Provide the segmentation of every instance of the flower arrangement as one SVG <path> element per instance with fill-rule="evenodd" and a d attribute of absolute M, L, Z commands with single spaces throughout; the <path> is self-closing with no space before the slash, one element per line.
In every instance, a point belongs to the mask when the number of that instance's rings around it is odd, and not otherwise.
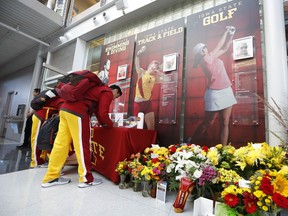
<path fill-rule="evenodd" d="M 124 174 L 125 176 L 128 172 L 128 167 L 129 169 L 128 165 L 129 163 L 126 158 L 124 161 L 119 161 L 116 167 L 115 171 L 119 173 L 119 175 Z"/>
<path fill-rule="evenodd" d="M 221 192 L 222 207 L 229 216 L 240 214 L 258 216 L 268 213 L 273 213 L 278 211 L 282 208 L 288 208 L 288 166 L 285 165 L 286 151 L 281 147 L 271 147 L 266 142 L 254 144 L 250 143 L 237 149 L 230 145 L 224 146 L 220 144 L 210 148 L 193 144 L 178 144 L 172 145 L 167 148 L 153 145 L 151 148 L 146 148 L 144 152 L 131 155 L 130 160 L 121 161 L 116 165 L 116 170 L 119 174 L 126 173 L 130 174 L 134 182 L 147 181 L 152 185 L 156 186 L 157 182 L 162 180 L 167 181 L 169 190 L 179 190 L 180 183 L 183 178 L 191 180 L 194 186 L 192 193 L 195 199 L 202 196 L 214 199 L 215 192 Z M 244 188 L 240 187 L 242 179 L 250 180 L 250 188 Z"/>
<path fill-rule="evenodd" d="M 195 184 L 194 194 L 195 198 L 199 197 L 204 195 L 211 184 L 217 183 L 218 172 L 216 168 L 210 159 L 206 157 L 208 149 L 207 147 L 203 147 L 193 144 L 185 145 L 174 147 L 176 146 L 170 146 L 169 149 L 173 149 L 174 153 L 170 157 L 171 163 L 168 165 L 166 170 L 168 174 L 169 178 L 169 190 L 176 190 L 179 188 L 179 184 L 181 179 L 187 177 L 192 180 Z"/>
<path fill-rule="evenodd" d="M 147 179 L 151 180 L 152 186 L 156 187 L 157 182 L 160 180 L 166 180 L 166 166 L 170 163 L 169 158 L 168 160 L 170 154 L 167 148 L 163 147 L 160 147 L 156 145 L 151 148 L 146 148 L 143 154 L 143 155 L 142 159 L 146 167 L 145 172 L 145 174 L 143 171 L 143 175 L 145 175 Z"/>
<path fill-rule="evenodd" d="M 274 213 L 278 212 L 283 208 L 288 208 L 288 166 L 283 166 L 280 171 L 272 170 L 260 170 L 255 173 L 251 178 L 251 189 L 253 193 L 258 199 L 257 205 L 259 209 L 264 212 Z"/>
<path fill-rule="evenodd" d="M 242 178 L 236 171 L 232 170 L 228 170 L 223 168 L 219 168 L 218 171 L 219 175 L 218 176 L 217 182 L 218 180 L 218 188 L 214 190 L 217 192 L 219 192 L 223 191 L 223 189 L 234 183 L 238 183 L 241 178 L 242 180 Z"/>
<path fill-rule="evenodd" d="M 235 167 L 234 156 L 235 151 L 235 147 L 234 147 L 230 145 L 223 146 L 222 144 L 219 144 L 214 147 L 211 147 L 208 149 L 207 156 L 217 168 L 233 169 Z"/>
<path fill-rule="evenodd" d="M 132 178 L 134 182 L 140 182 L 142 180 L 142 176 L 141 173 L 144 168 L 144 167 L 141 161 L 140 160 L 141 154 L 139 153 L 135 154 L 132 154 L 130 158 L 130 160 L 128 164 L 128 171 L 131 175 Z"/>
<path fill-rule="evenodd" d="M 234 161 L 236 164 L 235 170 L 245 179 L 249 179 L 257 170 L 269 168 L 270 169 L 280 169 L 280 167 L 284 164 L 282 164 L 285 154 L 285 153 L 282 148 L 276 147 L 270 147 L 267 143 L 263 142 L 265 143 L 256 144 L 248 143 L 248 145 L 235 150 L 234 155 Z"/>
<path fill-rule="evenodd" d="M 233 216 L 237 216 L 240 214 L 244 215 L 251 214 L 251 215 L 257 212 L 257 205 L 256 205 L 258 198 L 252 194 L 250 189 L 248 188 L 242 188 L 237 185 L 239 184 L 231 184 L 222 191 L 221 195 L 226 205 L 222 206 L 223 209 L 224 207 L 227 213 L 225 215 Z"/>

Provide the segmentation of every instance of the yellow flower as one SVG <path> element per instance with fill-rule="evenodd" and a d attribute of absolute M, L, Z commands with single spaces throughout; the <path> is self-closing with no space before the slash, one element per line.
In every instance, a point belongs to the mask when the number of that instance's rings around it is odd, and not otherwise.
<path fill-rule="evenodd" d="M 269 205 L 271 204 L 271 200 L 267 198 L 266 197 L 265 202 L 268 206 Z"/>
<path fill-rule="evenodd" d="M 262 181 L 263 177 L 262 176 L 258 176 L 257 179 L 257 180 Z"/>
<path fill-rule="evenodd" d="M 237 160 L 236 165 L 239 166 L 242 171 L 244 170 L 247 165 L 248 164 L 244 161 L 238 161 Z"/>
<path fill-rule="evenodd" d="M 233 185 L 231 185 L 224 189 L 224 191 L 228 194 L 238 195 L 237 194 L 237 186 Z"/>
<path fill-rule="evenodd" d="M 146 166 L 144 166 L 143 170 L 141 172 L 141 176 L 143 176 L 145 180 L 150 180 L 151 178 L 150 173 L 150 169 Z"/>
<path fill-rule="evenodd" d="M 257 160 L 259 160 L 261 157 L 261 152 L 259 151 L 250 151 L 247 155 L 246 159 L 247 163 L 251 166 L 255 164 L 256 164 Z"/>
<path fill-rule="evenodd" d="M 238 182 L 241 177 L 233 170 L 228 170 L 221 168 L 217 171 L 220 173 L 220 176 L 218 180 L 220 182 Z"/>
<path fill-rule="evenodd" d="M 257 205 L 260 207 L 264 204 L 260 201 L 257 201 Z"/>
<path fill-rule="evenodd" d="M 218 150 L 222 149 L 223 145 L 222 144 L 218 144 L 215 146 Z"/>
<path fill-rule="evenodd" d="M 262 210 L 266 211 L 267 212 L 268 211 L 268 207 L 266 206 L 262 206 Z"/>
<path fill-rule="evenodd" d="M 288 166 L 284 165 L 286 166 L 283 166 L 279 172 L 280 175 L 287 175 L 288 173 Z"/>
<path fill-rule="evenodd" d="M 203 149 L 201 152 L 202 155 L 206 156 L 207 154 Z"/>
<path fill-rule="evenodd" d="M 284 176 L 280 175 L 278 175 L 272 183 L 273 186 L 275 191 L 286 197 L 288 197 L 288 181 Z"/>
<path fill-rule="evenodd" d="M 211 160 L 211 161 L 215 166 L 219 164 L 219 158 L 220 156 L 216 148 L 210 148 L 207 154 L 207 158 Z"/>
<path fill-rule="evenodd" d="M 255 185 L 260 185 L 261 183 L 261 182 L 257 180 L 255 183 Z"/>
<path fill-rule="evenodd" d="M 265 196 L 264 192 L 260 190 L 258 190 L 253 193 L 258 199 L 259 199 Z"/>
<path fill-rule="evenodd" d="M 234 155 L 235 150 L 236 149 L 229 149 L 228 153 L 232 155 L 233 153 Z"/>

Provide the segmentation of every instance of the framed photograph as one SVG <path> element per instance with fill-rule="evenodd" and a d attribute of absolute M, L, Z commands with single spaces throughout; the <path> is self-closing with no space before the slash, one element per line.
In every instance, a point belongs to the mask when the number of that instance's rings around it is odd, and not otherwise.
<path fill-rule="evenodd" d="M 117 80 L 127 79 L 126 78 L 127 74 L 127 70 L 128 66 L 127 64 L 123 65 L 118 66 L 117 75 Z"/>
<path fill-rule="evenodd" d="M 233 60 L 237 60 L 249 58 L 252 58 L 254 53 L 254 49 L 253 36 L 250 36 L 246 37 L 240 38 L 233 40 Z"/>
<path fill-rule="evenodd" d="M 173 71 L 177 70 L 178 58 L 178 53 L 171 53 L 173 54 L 164 55 L 163 58 L 163 72 L 166 72 Z"/>

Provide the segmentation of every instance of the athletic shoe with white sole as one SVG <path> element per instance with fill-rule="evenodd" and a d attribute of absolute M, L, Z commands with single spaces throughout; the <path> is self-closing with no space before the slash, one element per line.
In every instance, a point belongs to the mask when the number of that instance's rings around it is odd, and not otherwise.
<path fill-rule="evenodd" d="M 86 183 L 88 182 L 82 182 L 78 184 L 79 189 L 80 188 L 84 188 L 94 186 L 99 185 L 104 182 L 101 180 L 103 179 L 94 179 L 94 181 L 92 182 Z"/>
<path fill-rule="evenodd" d="M 46 183 L 42 183 L 41 187 L 42 186 L 44 188 L 46 188 L 54 186 L 67 184 L 71 182 L 71 179 L 60 177 L 58 178 L 53 180 Z"/>
<path fill-rule="evenodd" d="M 48 162 L 45 163 L 37 166 L 37 168 L 48 168 Z"/>

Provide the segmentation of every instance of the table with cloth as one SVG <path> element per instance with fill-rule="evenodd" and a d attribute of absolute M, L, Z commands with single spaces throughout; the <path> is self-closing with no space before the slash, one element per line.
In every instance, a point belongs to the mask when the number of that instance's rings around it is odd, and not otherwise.
<path fill-rule="evenodd" d="M 91 158 L 92 162 L 92 168 L 115 183 L 119 183 L 119 174 L 115 171 L 117 163 L 126 159 L 126 157 L 129 161 L 131 154 L 142 153 L 147 147 L 151 147 L 151 144 L 154 144 L 156 140 L 157 132 L 153 130 L 149 130 L 132 128 L 115 128 L 93 127 L 92 130 L 91 146 L 92 154 Z"/>

